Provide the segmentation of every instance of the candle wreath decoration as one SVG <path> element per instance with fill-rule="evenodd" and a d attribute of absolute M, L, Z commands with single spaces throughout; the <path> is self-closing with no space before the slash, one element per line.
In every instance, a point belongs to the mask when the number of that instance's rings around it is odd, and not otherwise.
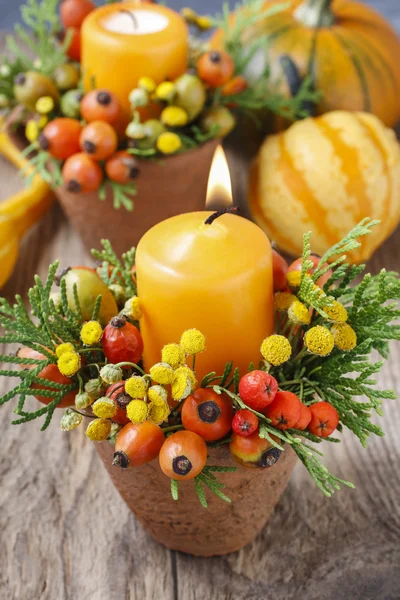
<path fill-rule="evenodd" d="M 28 181 L 38 173 L 55 188 L 63 188 L 75 194 L 97 192 L 101 200 L 106 198 L 108 189 L 112 190 L 114 208 L 133 210 L 137 184 L 140 180 L 140 160 L 157 160 L 196 148 L 210 140 L 225 137 L 235 126 L 237 113 L 267 109 L 292 121 L 305 116 L 307 105 L 319 96 L 312 89 L 310 80 L 306 78 L 293 98 L 286 98 L 271 84 L 268 68 L 256 82 L 249 82 L 244 74 L 255 55 L 268 41 L 263 36 L 243 46 L 242 32 L 267 14 L 261 13 L 259 0 L 252 0 L 241 7 L 233 27 L 229 22 L 229 11 L 216 18 L 200 16 L 188 9 L 183 9 L 183 16 L 194 32 L 188 36 L 183 18 L 170 11 L 169 15 L 179 22 L 184 32 L 181 52 L 185 63 L 172 68 L 178 73 L 171 80 L 166 74 L 162 81 L 150 76 L 141 76 L 127 97 L 96 83 L 96 76 L 90 76 L 92 62 L 100 63 L 99 56 L 93 45 L 98 37 L 94 35 L 93 43 L 83 55 L 80 67 L 80 44 L 85 32 L 96 26 L 92 16 L 103 10 L 106 17 L 116 6 L 132 28 L 138 26 L 131 5 L 112 5 L 96 9 L 90 0 L 63 0 L 59 18 L 57 0 L 29 0 L 22 8 L 22 17 L 26 28 L 17 25 L 15 37 L 9 37 L 8 44 L 13 58 L 4 58 L 0 70 L 0 107 L 6 109 L 22 104 L 23 110 L 16 127 L 22 125 L 28 145 L 24 155 L 31 156 Z M 213 27 L 224 29 L 224 41 L 222 50 L 207 50 L 207 46 L 196 34 Z M 116 79 L 111 71 L 105 81 L 113 79 L 113 85 L 124 85 L 124 76 Z M 22 49 L 20 42 L 27 45 L 33 57 Z M 269 13 L 274 14 L 280 7 L 272 7 Z"/>
<path fill-rule="evenodd" d="M 394 323 L 399 316 L 400 282 L 396 273 L 381 271 L 379 275 L 361 277 L 366 265 L 347 265 L 345 255 L 359 246 L 359 237 L 369 234 L 377 222 L 366 219 L 321 257 L 311 254 L 311 233 L 304 236 L 303 256 L 289 267 L 276 253 L 274 258 L 275 330 L 262 341 L 259 355 L 244 373 L 228 360 L 223 373 L 210 372 L 197 381 L 196 358 L 207 349 L 207 338 L 194 325 L 160 349 L 159 362 L 144 367 L 141 320 L 146 310 L 137 294 L 134 247 L 119 260 L 108 241 L 103 240 L 103 249 L 92 254 L 101 264 L 95 269 L 74 266 L 57 275 L 58 262 L 51 264 L 46 282 L 36 276 L 34 286 L 29 290 L 30 312 L 18 295 L 14 305 L 0 298 L 0 323 L 5 332 L 0 342 L 18 344 L 18 353 L 0 356 L 0 361 L 14 367 L 0 372 L 3 377 L 20 379 L 19 383 L 0 399 L 1 405 L 19 396 L 14 424 L 24 424 L 45 416 L 42 431 L 48 427 L 57 407 L 65 407 L 60 426 L 66 432 L 83 425 L 90 440 L 115 445 L 114 468 L 131 469 L 158 458 L 162 470 L 171 480 L 171 494 L 177 501 L 181 482 L 192 479 L 201 505 L 207 507 L 206 488 L 229 503 L 217 476 L 219 471 L 232 471 L 243 467 L 271 469 L 288 447 L 293 449 L 319 488 L 328 497 L 341 485 L 354 486 L 330 473 L 322 463 L 319 442 L 339 443 L 342 431 L 347 427 L 365 447 L 370 434 L 382 436 L 384 431 L 370 420 L 374 413 L 382 415 L 382 400 L 395 398 L 393 391 L 376 389 L 374 377 L 388 357 L 390 340 L 400 340 L 400 326 Z M 217 467 L 207 463 L 208 446 L 228 444 L 234 461 L 230 467 Z M 24 407 L 28 396 L 35 396 L 44 406 L 31 412 Z M 218 214 L 208 217 L 205 228 L 235 218 Z M 371 351 L 379 353 L 383 360 L 371 361 Z"/>

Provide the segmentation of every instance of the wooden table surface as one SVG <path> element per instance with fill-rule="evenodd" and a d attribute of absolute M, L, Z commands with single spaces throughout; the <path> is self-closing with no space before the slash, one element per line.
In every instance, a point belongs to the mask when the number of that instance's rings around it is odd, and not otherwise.
<path fill-rule="evenodd" d="M 80 431 L 63 435 L 56 419 L 45 433 L 41 433 L 37 422 L 19 427 L 9 426 L 15 405 L 1 407 L 0 498 L 0 600 L 335 600 L 400 600 L 400 402 L 386 401 L 384 418 L 379 420 L 386 433 L 384 438 L 372 438 L 366 450 L 347 431 L 340 445 L 326 445 L 325 465 L 336 474 L 355 483 L 356 490 L 344 489 L 329 500 L 322 496 L 300 463 L 296 468 L 286 491 L 269 523 L 255 541 L 241 551 L 222 558 L 200 559 L 167 550 L 152 540 L 142 529 L 110 483 L 93 446 Z M 55 208 L 24 240 L 15 274 L 1 293 L 10 299 L 18 292 L 25 297 L 35 273 L 44 276 L 51 261 L 58 257 L 63 265 L 92 263 L 77 235 L 68 224 L 59 207 Z M 400 269 L 400 228 L 375 255 L 369 266 L 375 274 L 383 265 L 388 269 Z M 400 390 L 400 349 L 397 345 L 379 378 L 378 385 Z M 22 185 L 11 168 L 0 160 L 0 199 L 7 197 Z M 10 382 L 0 380 L 0 394 L 10 388 Z"/>

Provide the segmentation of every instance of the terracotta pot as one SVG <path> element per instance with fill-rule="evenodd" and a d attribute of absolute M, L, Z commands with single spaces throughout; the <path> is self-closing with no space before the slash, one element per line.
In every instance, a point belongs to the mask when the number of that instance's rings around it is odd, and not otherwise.
<path fill-rule="evenodd" d="M 78 232 L 88 250 L 99 247 L 99 243 L 102 238 L 109 239 L 118 255 L 136 245 L 145 232 L 160 221 L 175 215 L 205 209 L 205 204 L 208 179 L 213 156 L 219 140 L 212 140 L 197 148 L 172 157 L 162 158 L 157 161 L 143 160 L 139 161 L 140 174 L 137 180 L 137 194 L 133 198 L 135 206 L 131 213 L 122 208 L 117 210 L 113 208 L 111 193 L 109 189 L 105 201 L 100 200 L 97 192 L 88 194 L 72 194 L 61 188 L 54 190 L 64 211 L 74 227 Z M 10 136 L 21 149 L 26 145 L 22 131 L 15 130 L 15 125 L 21 118 L 21 108 L 17 107 L 9 117 L 7 123 L 7 130 Z"/>
<path fill-rule="evenodd" d="M 227 485 L 223 492 L 233 501 L 230 505 L 206 490 L 208 505 L 207 510 L 201 506 L 196 494 L 193 481 L 179 483 L 179 501 L 173 501 L 170 492 L 170 481 L 160 470 L 157 459 L 153 462 L 134 469 L 123 470 L 112 466 L 113 447 L 106 442 L 96 444 L 96 448 L 115 486 L 126 503 L 142 526 L 159 542 L 168 548 L 203 557 L 226 554 L 240 549 L 253 540 L 267 522 L 287 485 L 297 459 L 291 448 L 287 448 L 273 467 L 264 470 L 239 467 L 237 471 L 232 473 L 218 473 L 218 478 Z M 234 465 L 226 445 L 218 448 L 209 448 L 209 465 L 230 466 Z"/>

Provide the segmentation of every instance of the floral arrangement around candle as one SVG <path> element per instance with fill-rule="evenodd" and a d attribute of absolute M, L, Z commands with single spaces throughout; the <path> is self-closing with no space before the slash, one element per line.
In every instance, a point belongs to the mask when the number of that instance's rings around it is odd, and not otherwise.
<path fill-rule="evenodd" d="M 0 106 L 5 109 L 19 104 L 25 107 L 20 118 L 28 144 L 25 155 L 35 154 L 30 162 L 34 168 L 28 178 L 38 173 L 54 187 L 64 186 L 69 192 L 78 193 L 98 192 L 100 199 L 105 199 L 107 186 L 112 189 L 114 207 L 132 210 L 140 168 L 137 158 L 153 160 L 190 150 L 212 139 L 226 137 L 235 126 L 235 113 L 250 112 L 263 108 L 292 120 L 306 115 L 305 105 L 317 96 L 311 89 L 310 80 L 305 80 L 292 98 L 285 98 L 270 84 L 268 68 L 257 81 L 250 84 L 245 76 L 247 66 L 257 51 L 267 42 L 263 36 L 243 47 L 242 32 L 261 18 L 260 0 L 252 0 L 243 6 L 233 26 L 229 26 L 229 14 L 227 9 L 222 17 L 212 18 L 198 15 L 189 9 L 183 9 L 183 15 L 196 34 L 213 27 L 223 27 L 225 32 L 223 49 L 207 51 L 207 45 L 194 34 L 191 39 L 187 71 L 173 81 L 156 82 L 145 75 L 130 93 L 131 123 L 125 124 L 118 98 L 108 89 L 95 89 L 84 94 L 80 69 L 80 28 L 85 18 L 96 6 L 89 0 L 64 0 L 60 6 L 60 21 L 57 0 L 29 0 L 22 8 L 22 17 L 30 32 L 17 25 L 16 36 L 7 40 L 14 59 L 5 58 L 0 68 Z M 24 52 L 18 42 L 26 44 L 34 58 Z M 276 7 L 269 12 L 276 13 Z"/>
<path fill-rule="evenodd" d="M 107 440 L 115 447 L 114 464 L 116 468 L 134 468 L 158 457 L 161 469 L 171 480 L 171 495 L 178 500 L 178 482 L 193 479 L 200 503 L 207 507 L 204 485 L 222 499 L 230 502 L 215 474 L 219 471 L 234 471 L 236 467 L 217 467 L 207 464 L 207 446 L 229 444 L 231 455 L 240 466 L 262 469 L 272 467 L 287 447 L 292 447 L 324 495 L 330 496 L 341 484 L 353 486 L 329 473 L 320 460 L 321 452 L 314 445 L 324 441 L 338 443 L 341 439 L 332 435 L 348 427 L 365 447 L 369 434 L 383 435 L 382 429 L 371 421 L 373 413 L 382 415 L 382 400 L 396 398 L 391 390 L 376 390 L 373 375 L 381 369 L 383 361 L 371 362 L 370 353 L 376 350 L 385 360 L 389 353 L 388 342 L 400 339 L 400 326 L 392 323 L 399 317 L 400 282 L 396 273 L 365 274 L 359 283 L 351 285 L 362 273 L 366 266 L 346 264 L 345 254 L 359 247 L 358 238 L 369 233 L 376 222 L 366 219 L 321 258 L 311 254 L 310 234 L 305 236 L 303 255 L 289 267 L 282 257 L 274 252 L 275 332 L 261 343 L 259 364 L 250 364 L 248 373 L 241 373 L 229 362 L 222 374 L 211 372 L 198 382 L 196 376 L 196 355 L 206 349 L 207 339 L 195 328 L 183 332 L 180 340 L 173 340 L 162 349 L 160 361 L 145 372 L 141 362 L 143 343 L 140 332 L 141 304 L 137 295 L 135 269 L 135 249 L 130 250 L 119 260 L 108 241 L 103 241 L 103 249 L 92 253 L 101 263 L 98 268 L 72 267 L 57 275 L 58 261 L 51 265 L 45 283 L 36 275 L 34 286 L 29 291 L 30 315 L 19 295 L 13 307 L 4 299 L 0 299 L 0 323 L 6 332 L 0 342 L 19 344 L 17 354 L 0 356 L 0 360 L 21 370 L 3 369 L 0 375 L 20 379 L 19 384 L 0 398 L 1 405 L 19 396 L 14 424 L 27 423 L 44 415 L 42 430 L 47 428 L 57 407 L 66 408 L 61 420 L 62 431 L 70 431 L 83 424 L 90 439 L 98 442 Z M 34 396 L 45 406 L 31 413 L 24 407 L 27 396 Z M 60 287 L 52 292 L 54 282 Z"/>

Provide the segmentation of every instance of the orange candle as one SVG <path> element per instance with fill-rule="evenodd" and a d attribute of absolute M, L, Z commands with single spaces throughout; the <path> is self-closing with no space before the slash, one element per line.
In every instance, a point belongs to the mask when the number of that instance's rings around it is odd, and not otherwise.
<path fill-rule="evenodd" d="M 82 27 L 82 69 L 84 76 L 84 85 L 86 90 L 92 89 L 94 84 L 96 88 L 105 88 L 115 93 L 126 112 L 130 110 L 128 94 L 136 87 L 140 77 L 147 76 L 159 83 L 168 78 L 175 79 L 187 70 L 188 52 L 188 33 L 186 25 L 181 16 L 167 7 L 147 3 L 143 4 L 126 2 L 106 5 L 94 10 L 85 20 Z"/>
<path fill-rule="evenodd" d="M 186 329 L 197 328 L 206 336 L 206 351 L 196 356 L 196 370 L 199 381 L 207 372 L 215 371 L 221 375 L 227 361 L 232 360 L 242 374 L 247 372 L 251 361 L 257 365 L 261 358 L 260 346 L 264 338 L 273 332 L 273 313 L 272 255 L 269 241 L 261 229 L 251 222 L 236 215 L 228 214 L 218 217 L 210 226 L 204 223 L 211 212 L 196 212 L 173 217 L 156 225 L 145 234 L 137 246 L 136 265 L 138 292 L 143 309 L 141 328 L 144 344 L 144 362 L 147 370 L 154 364 L 160 361 L 162 347 L 169 342 L 179 342 L 181 335 Z"/>

